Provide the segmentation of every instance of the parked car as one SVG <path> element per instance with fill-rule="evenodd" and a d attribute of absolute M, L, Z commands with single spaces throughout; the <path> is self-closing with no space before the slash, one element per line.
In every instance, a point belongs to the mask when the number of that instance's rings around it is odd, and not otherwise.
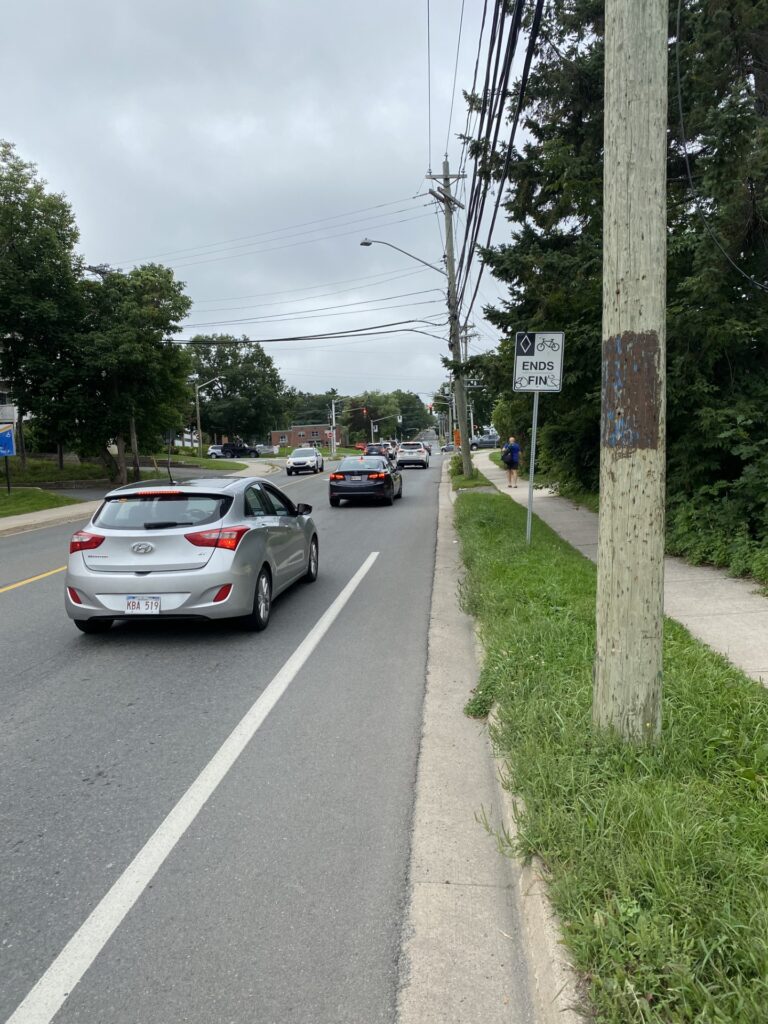
<path fill-rule="evenodd" d="M 338 507 L 342 499 L 365 498 L 375 498 L 392 506 L 395 499 L 402 498 L 402 476 L 398 468 L 392 465 L 388 458 L 380 455 L 366 456 L 349 456 L 343 459 L 336 470 L 329 474 L 329 499 L 331 507 Z"/>
<path fill-rule="evenodd" d="M 290 455 L 286 461 L 286 469 L 288 476 L 305 471 L 316 473 L 324 470 L 324 460 L 322 454 L 316 449 L 312 447 L 296 448 Z"/>
<path fill-rule="evenodd" d="M 259 456 L 277 456 L 279 453 L 279 446 L 277 445 L 259 444 L 255 446 Z"/>
<path fill-rule="evenodd" d="M 397 466 L 417 465 L 425 469 L 429 467 L 429 455 L 422 442 L 417 442 L 402 442 L 398 450 L 397 457 Z"/>
<path fill-rule="evenodd" d="M 456 445 L 450 442 L 442 445 L 441 450 L 442 453 L 453 453 L 456 449 Z"/>
<path fill-rule="evenodd" d="M 256 445 L 249 445 L 242 442 L 225 442 L 222 446 L 222 453 L 221 457 L 228 458 L 243 458 L 241 457 L 255 458 L 259 458 L 259 452 Z"/>
<path fill-rule="evenodd" d="M 205 619 L 242 618 L 247 627 L 260 631 L 268 625 L 273 598 L 299 579 L 313 582 L 318 576 L 318 539 L 309 504 L 295 504 L 271 482 L 255 477 L 227 478 L 223 481 L 196 479 L 173 485 L 157 482 L 132 484 L 110 491 L 84 530 L 78 530 L 71 538 L 65 584 L 65 611 L 83 633 L 105 633 L 117 619 L 197 618 Z"/>
<path fill-rule="evenodd" d="M 473 436 L 470 440 L 470 449 L 474 451 L 480 449 L 494 449 L 500 447 L 500 438 L 498 434 L 484 434 Z"/>
<path fill-rule="evenodd" d="M 219 458 L 223 457 L 222 450 L 222 445 L 218 444 L 213 444 L 208 447 L 207 456 L 213 459 Z"/>

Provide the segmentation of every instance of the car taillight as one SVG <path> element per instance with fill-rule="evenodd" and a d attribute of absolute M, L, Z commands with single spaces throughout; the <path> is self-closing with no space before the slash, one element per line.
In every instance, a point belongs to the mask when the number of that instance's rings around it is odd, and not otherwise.
<path fill-rule="evenodd" d="M 229 550 L 235 550 L 243 536 L 250 531 L 247 527 L 230 527 L 197 532 L 183 535 L 189 542 L 196 546 L 218 548 L 223 548 Z"/>
<path fill-rule="evenodd" d="M 181 495 L 183 492 L 177 489 L 169 489 L 155 489 L 141 490 L 135 493 L 141 497 L 151 496 L 176 495 Z"/>
<path fill-rule="evenodd" d="M 329 474 L 329 480 L 344 480 L 346 476 L 342 473 L 338 473 L 334 472 Z"/>
<path fill-rule="evenodd" d="M 71 537 L 69 549 L 70 554 L 85 550 L 91 550 L 100 546 L 104 542 L 105 536 L 92 534 L 85 531 L 78 531 Z"/>
<path fill-rule="evenodd" d="M 368 474 L 368 480 L 378 480 L 387 478 L 387 474 L 383 472 L 374 472 Z"/>
<path fill-rule="evenodd" d="M 232 588 L 232 584 L 228 583 L 220 587 L 213 599 L 213 603 L 218 603 L 224 601 L 228 597 L 230 593 Z"/>

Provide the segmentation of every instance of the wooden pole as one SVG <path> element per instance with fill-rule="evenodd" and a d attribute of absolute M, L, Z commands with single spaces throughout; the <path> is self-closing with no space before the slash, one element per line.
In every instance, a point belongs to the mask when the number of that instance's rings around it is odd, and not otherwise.
<path fill-rule="evenodd" d="M 594 672 L 593 721 L 597 727 L 612 729 L 629 742 L 657 740 L 661 727 L 665 452 L 666 166 L 668 0 L 606 0 L 604 143 L 604 203 L 602 389 L 599 539 L 598 543 L 597 638 Z"/>

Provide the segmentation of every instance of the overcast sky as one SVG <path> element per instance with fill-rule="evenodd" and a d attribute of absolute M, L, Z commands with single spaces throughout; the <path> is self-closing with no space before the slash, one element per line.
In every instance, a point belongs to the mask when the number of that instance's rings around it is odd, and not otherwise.
<path fill-rule="evenodd" d="M 246 334 L 256 340 L 342 330 L 417 318 L 445 322 L 444 278 L 386 246 L 359 247 L 364 235 L 389 242 L 437 264 L 443 252 L 437 204 L 422 196 L 430 155 L 428 125 L 426 0 L 132 0 L 128 2 L 27 0 L 5 5 L 0 50 L 5 85 L 0 96 L 0 136 L 15 143 L 21 157 L 35 162 L 53 190 L 64 192 L 74 208 L 86 261 L 122 267 L 153 260 L 172 266 L 195 303 L 182 336 L 210 332 Z M 305 391 L 408 388 L 427 396 L 446 378 L 440 360 L 445 342 L 408 332 L 365 340 L 294 342 L 267 346 L 287 383 Z M 432 104 L 431 166 L 439 171 L 447 140 L 452 169 L 457 168 L 466 113 L 460 90 L 471 86 L 482 8 L 480 0 L 466 0 L 451 137 L 447 129 L 462 0 L 431 0 Z M 493 347 L 496 335 L 477 309 L 475 351 Z M 499 295 L 489 275 L 481 288 L 486 301 Z M 423 328 L 445 338 L 445 328 Z"/>

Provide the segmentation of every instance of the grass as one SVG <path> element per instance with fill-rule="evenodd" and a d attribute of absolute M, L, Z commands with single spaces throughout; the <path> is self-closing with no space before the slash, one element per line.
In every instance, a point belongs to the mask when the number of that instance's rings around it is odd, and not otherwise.
<path fill-rule="evenodd" d="M 481 473 L 477 468 L 473 468 L 473 475 L 469 478 L 463 475 L 463 467 L 461 455 L 457 454 L 452 456 L 450 466 L 450 473 L 453 490 L 466 489 L 487 486 L 492 488 L 493 485 L 490 480 Z"/>
<path fill-rule="evenodd" d="M 0 518 L 15 515 L 39 511 L 78 503 L 76 499 L 58 495 L 35 488 L 12 489 L 11 495 L 9 496 L 4 484 L 0 493 Z"/>
<path fill-rule="evenodd" d="M 12 484 L 19 484 L 64 483 L 75 480 L 107 480 L 107 474 L 104 466 L 100 463 L 66 463 L 61 470 L 55 461 L 28 458 L 27 470 L 22 472 L 19 458 L 16 456 L 9 459 Z"/>
<path fill-rule="evenodd" d="M 234 460 L 222 459 L 213 459 L 206 457 L 201 458 L 196 456 L 183 454 L 181 455 L 172 455 L 172 466 L 199 468 L 218 472 L 227 473 L 243 470 L 248 468 L 245 464 Z M 160 470 L 167 465 L 167 452 L 155 454 L 154 456 Z"/>
<path fill-rule="evenodd" d="M 479 684 L 466 710 L 481 717 L 497 702 L 495 741 L 509 768 L 509 788 L 524 799 L 514 853 L 541 857 L 549 874 L 550 892 L 572 961 L 585 979 L 596 1020 L 609 1024 L 763 1024 L 768 1006 L 768 692 L 668 620 L 665 625 L 664 736 L 655 748 L 631 748 L 591 728 L 591 673 L 594 644 L 595 567 L 536 519 L 530 549 L 524 543 L 525 510 L 502 495 L 466 494 L 458 496 L 454 510 L 467 572 L 462 591 L 466 608 L 478 618 L 486 654 Z"/>

